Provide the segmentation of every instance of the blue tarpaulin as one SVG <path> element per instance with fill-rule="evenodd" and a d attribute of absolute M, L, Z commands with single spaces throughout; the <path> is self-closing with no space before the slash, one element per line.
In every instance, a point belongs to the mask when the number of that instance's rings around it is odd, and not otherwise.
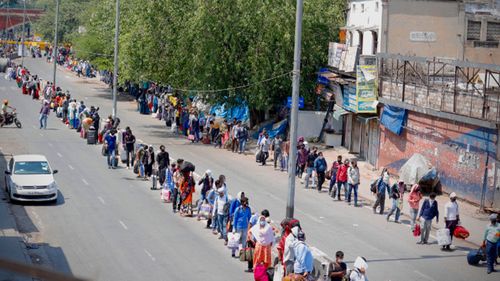
<path fill-rule="evenodd" d="M 273 124 L 273 123 L 268 124 L 259 128 L 258 133 L 257 131 L 254 135 L 253 133 L 253 138 L 257 139 L 260 133 L 265 129 L 271 139 L 276 137 L 278 135 L 285 135 L 288 122 L 286 118 L 283 120 L 278 122 Z"/>
<path fill-rule="evenodd" d="M 215 113 L 217 117 L 221 117 L 228 120 L 229 122 L 233 120 L 233 118 L 235 118 L 240 121 L 244 123 L 248 121 L 249 121 L 249 109 L 247 105 L 245 104 L 238 106 L 237 106 L 230 108 L 225 108 L 228 107 L 224 104 L 220 105 L 214 105 L 210 110 L 210 114 L 211 114 Z"/>
<path fill-rule="evenodd" d="M 388 105 L 384 105 L 382 116 L 380 120 L 381 124 L 383 125 L 392 132 L 398 135 L 402 133 L 404 125 L 405 125 L 407 117 L 407 110 L 397 107 Z"/>

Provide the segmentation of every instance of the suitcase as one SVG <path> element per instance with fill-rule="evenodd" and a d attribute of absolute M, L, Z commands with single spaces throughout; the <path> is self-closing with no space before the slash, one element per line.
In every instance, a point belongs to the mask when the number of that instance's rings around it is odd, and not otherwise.
<path fill-rule="evenodd" d="M 256 154 L 256 162 L 259 163 L 261 162 L 262 154 L 263 154 L 261 150 L 259 150 Z"/>
<path fill-rule="evenodd" d="M 96 130 L 89 130 L 87 134 L 87 144 L 92 145 L 96 144 L 97 142 L 97 137 L 96 132 L 97 134 Z"/>
<path fill-rule="evenodd" d="M 158 183 L 158 179 L 157 175 L 152 175 L 151 178 L 152 182 L 152 186 L 151 189 L 157 189 Z"/>
<path fill-rule="evenodd" d="M 127 154 L 128 154 L 126 150 L 122 150 L 120 154 L 120 159 L 121 163 L 125 164 L 127 161 Z"/>

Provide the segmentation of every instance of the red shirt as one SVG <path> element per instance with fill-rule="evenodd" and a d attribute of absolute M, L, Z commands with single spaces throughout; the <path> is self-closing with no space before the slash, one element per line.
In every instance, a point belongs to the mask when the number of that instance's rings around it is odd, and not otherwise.
<path fill-rule="evenodd" d="M 337 181 L 343 182 L 347 182 L 348 175 L 347 177 L 347 175 L 348 165 L 343 164 L 338 168 L 337 175 Z"/>

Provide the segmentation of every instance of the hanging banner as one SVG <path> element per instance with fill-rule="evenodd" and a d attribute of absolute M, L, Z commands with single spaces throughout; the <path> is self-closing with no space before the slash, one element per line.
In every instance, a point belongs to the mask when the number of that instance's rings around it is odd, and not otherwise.
<path fill-rule="evenodd" d="M 356 93 L 357 113 L 377 113 L 377 96 L 378 92 L 377 77 L 377 65 L 365 65 L 359 66 L 358 64 L 357 68 L 356 89 Z"/>

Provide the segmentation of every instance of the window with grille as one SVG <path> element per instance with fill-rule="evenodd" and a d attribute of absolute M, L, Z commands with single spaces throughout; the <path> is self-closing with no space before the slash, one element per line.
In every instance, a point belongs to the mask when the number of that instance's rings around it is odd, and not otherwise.
<path fill-rule="evenodd" d="M 487 25 L 487 41 L 500 41 L 500 22 L 488 22 Z"/>
<path fill-rule="evenodd" d="M 467 24 L 467 40 L 480 40 L 481 21 L 475 21 L 469 20 Z"/>

